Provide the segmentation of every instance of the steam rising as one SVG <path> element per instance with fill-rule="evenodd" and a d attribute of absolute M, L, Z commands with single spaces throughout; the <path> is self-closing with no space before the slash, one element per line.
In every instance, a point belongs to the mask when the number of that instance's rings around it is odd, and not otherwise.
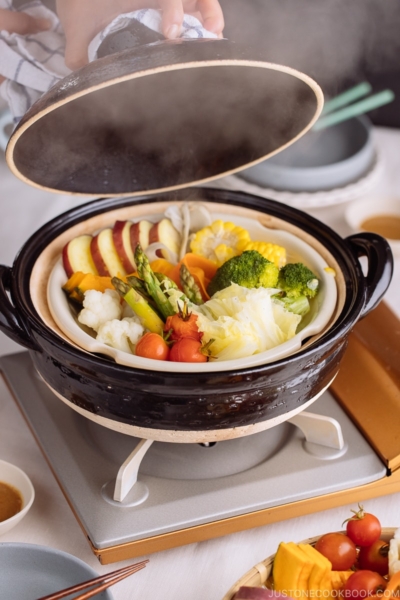
<path fill-rule="evenodd" d="M 265 59 L 299 69 L 317 80 L 322 87 L 332 93 L 347 80 L 364 79 L 366 70 L 371 74 L 399 69 L 400 59 L 400 6 L 398 0 L 254 0 L 245 2 L 241 0 L 222 0 L 227 26 L 225 30 L 227 37 L 260 48 Z"/>

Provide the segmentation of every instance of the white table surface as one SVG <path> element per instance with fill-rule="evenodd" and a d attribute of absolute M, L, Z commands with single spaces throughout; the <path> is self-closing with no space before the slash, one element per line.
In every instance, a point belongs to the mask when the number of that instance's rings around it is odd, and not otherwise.
<path fill-rule="evenodd" d="M 349 516 L 352 505 L 313 514 L 212 540 L 151 555 L 147 569 L 112 587 L 115 600 L 219 600 L 234 582 L 253 565 L 274 552 L 279 541 L 296 541 L 328 531 L 340 529 L 342 522 Z M 20 524 L 0 538 L 0 542 L 19 542 L 41 544 L 71 553 L 92 566 L 100 573 L 105 573 L 130 562 L 101 566 L 93 555 L 79 526 L 15 404 L 1 383 L 0 388 L 0 459 L 14 463 L 28 473 L 36 490 L 36 497 L 33 507 Z M 10 173 L 2 156 L 0 162 L 0 263 L 11 265 L 18 250 L 35 230 L 53 217 L 84 200 L 45 193 L 23 184 Z M 400 198 L 400 131 L 377 127 L 375 131 L 376 143 L 382 153 L 385 174 L 370 192 L 378 198 L 388 194 Z M 400 493 L 364 502 L 365 509 L 379 516 L 383 526 L 400 526 Z M 343 219 L 344 206 L 315 209 L 311 213 L 345 236 L 350 233 Z M 400 268 L 397 260 L 394 277 L 385 299 L 400 317 Z M 0 332 L 0 355 L 21 351 L 19 347 Z"/>

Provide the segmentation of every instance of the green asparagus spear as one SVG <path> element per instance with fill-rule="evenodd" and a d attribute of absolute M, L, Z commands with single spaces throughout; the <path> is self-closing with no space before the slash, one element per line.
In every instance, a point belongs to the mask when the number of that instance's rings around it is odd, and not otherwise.
<path fill-rule="evenodd" d="M 204 303 L 199 286 L 198 286 L 186 265 L 182 264 L 180 268 L 180 279 L 182 288 L 187 297 L 195 304 L 199 305 Z"/>
<path fill-rule="evenodd" d="M 171 289 L 179 289 L 175 282 L 165 274 L 157 272 L 154 273 L 160 284 L 161 289 L 164 291 Z"/>
<path fill-rule="evenodd" d="M 139 275 L 144 282 L 147 293 L 152 297 L 155 302 L 157 307 L 160 311 L 161 315 L 166 318 L 175 314 L 175 311 L 172 306 L 167 297 L 162 290 L 158 280 L 151 268 L 147 257 L 138 243 L 136 247 L 134 255 L 135 263 L 137 267 Z"/>
<path fill-rule="evenodd" d="M 152 300 L 150 296 L 147 292 L 144 282 L 139 278 L 133 275 L 126 278 L 129 285 L 132 287 L 139 293 L 148 301 Z"/>
<path fill-rule="evenodd" d="M 164 327 L 164 323 L 162 320 L 154 310 L 142 296 L 132 287 L 128 285 L 117 277 L 112 277 L 112 283 L 117 291 L 138 316 L 142 322 L 143 326 L 150 331 L 161 335 Z"/>

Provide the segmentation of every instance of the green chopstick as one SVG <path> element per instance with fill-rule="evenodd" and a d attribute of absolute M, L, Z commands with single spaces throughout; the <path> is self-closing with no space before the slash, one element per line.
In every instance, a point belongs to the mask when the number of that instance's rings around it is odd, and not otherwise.
<path fill-rule="evenodd" d="M 321 115 L 325 115 L 345 106 L 364 96 L 368 95 L 372 90 L 372 86 L 367 82 L 363 82 L 351 88 L 329 100 L 325 102 Z"/>
<path fill-rule="evenodd" d="M 312 128 L 313 131 L 319 131 L 340 123 L 356 116 L 361 115 L 374 109 L 394 101 L 395 96 L 394 92 L 390 90 L 385 90 L 367 98 L 328 115 L 319 118 Z"/>

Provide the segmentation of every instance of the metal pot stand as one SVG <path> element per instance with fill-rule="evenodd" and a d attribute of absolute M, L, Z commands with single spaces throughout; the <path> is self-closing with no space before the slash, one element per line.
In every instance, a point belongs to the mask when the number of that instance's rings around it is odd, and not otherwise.
<path fill-rule="evenodd" d="M 140 440 L 105 428 L 82 417 L 59 400 L 41 380 L 34 370 L 29 354 L 25 352 L 0 358 L 0 369 L 13 396 L 20 408 L 70 505 L 87 536 L 94 552 L 103 564 L 213 537 L 260 524 L 280 520 L 312 511 L 318 498 L 331 498 L 332 505 L 348 502 L 346 498 L 338 502 L 338 493 L 387 479 L 387 468 L 328 390 L 314 404 L 317 415 L 304 412 L 272 429 L 246 437 L 208 445 L 190 444 L 172 444 Z"/>

